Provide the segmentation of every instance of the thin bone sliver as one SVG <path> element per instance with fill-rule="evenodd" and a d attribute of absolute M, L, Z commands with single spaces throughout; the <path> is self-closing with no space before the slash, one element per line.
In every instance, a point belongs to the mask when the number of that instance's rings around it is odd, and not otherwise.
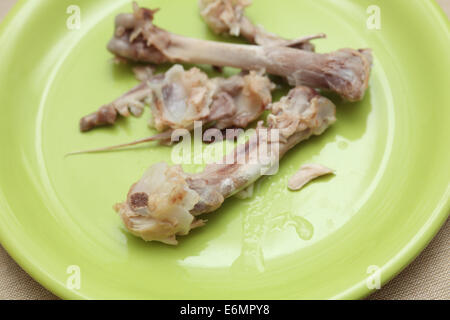
<path fill-rule="evenodd" d="M 306 164 L 301 167 L 299 171 L 290 178 L 288 184 L 288 188 L 294 191 L 302 189 L 303 187 L 311 181 L 325 175 L 334 174 L 333 170 L 319 164 Z"/>
<path fill-rule="evenodd" d="M 106 147 L 97 148 L 80 151 L 72 152 L 67 154 L 67 156 L 83 154 L 92 153 L 97 153 L 111 151 L 124 148 L 127 147 L 145 143 L 148 142 L 160 141 L 164 142 L 165 141 L 170 140 L 172 134 L 171 130 L 149 137 L 122 144 Z"/>

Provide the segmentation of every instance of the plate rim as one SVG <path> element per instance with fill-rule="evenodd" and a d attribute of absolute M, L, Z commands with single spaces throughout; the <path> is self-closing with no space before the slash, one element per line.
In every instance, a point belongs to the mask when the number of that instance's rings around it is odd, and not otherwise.
<path fill-rule="evenodd" d="M 382 278 L 382 287 L 395 277 L 403 270 L 424 250 L 446 222 L 450 214 L 450 197 L 446 196 L 450 193 L 449 187 L 444 192 L 442 198 L 434 209 L 429 218 L 419 231 L 402 249 L 398 251 L 397 255 L 384 264 L 381 268 L 382 273 L 387 276 Z M 88 297 L 79 292 L 73 291 L 68 289 L 39 266 L 39 262 L 29 258 L 18 248 L 20 247 L 6 228 L 0 224 L 0 243 L 13 260 L 29 275 L 41 285 L 49 291 L 61 299 L 75 300 L 84 299 L 92 299 L 92 297 Z M 363 299 L 376 291 L 368 289 L 364 282 L 360 282 L 349 288 L 332 298 L 333 299 Z M 0 25 L 0 40 L 3 37 L 6 30 L 16 16 L 20 13 L 21 9 L 31 2 L 26 0 L 18 0 L 4 18 Z M 437 2 L 435 0 L 425 2 L 430 14 L 435 16 L 439 21 L 441 25 L 446 25 L 448 29 L 442 31 L 447 34 L 450 29 L 450 20 Z M 5 200 L 4 194 L 0 191 L 0 214 L 14 214 Z M 446 44 L 450 51 L 450 43 Z"/>

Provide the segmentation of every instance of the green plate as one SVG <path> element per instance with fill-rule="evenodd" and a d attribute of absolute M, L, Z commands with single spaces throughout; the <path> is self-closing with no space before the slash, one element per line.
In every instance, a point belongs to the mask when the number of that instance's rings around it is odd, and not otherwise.
<path fill-rule="evenodd" d="M 151 164 L 169 159 L 171 148 L 153 145 L 117 152 L 64 158 L 66 152 L 123 142 L 150 135 L 146 122 L 150 113 L 148 109 L 142 118 L 122 120 L 115 128 L 100 129 L 83 135 L 78 130 L 78 119 L 126 91 L 137 83 L 128 67 L 114 65 L 105 47 L 113 31 L 113 19 L 117 13 L 131 10 L 130 1 L 91 0 L 21 0 L 1 26 L 0 41 L 0 151 L 0 221 L 1 243 L 18 263 L 39 282 L 61 298 L 138 299 L 270 299 L 361 298 L 369 294 L 380 274 L 382 283 L 388 281 L 417 256 L 448 217 L 450 206 L 450 125 L 450 48 L 449 23 L 434 1 L 377 0 L 381 20 L 380 29 L 372 29 L 376 12 L 369 8 L 375 1 L 294 0 L 284 1 L 258 0 L 248 11 L 248 15 L 269 30 L 288 37 L 325 32 L 329 39 L 316 41 L 319 53 L 344 47 L 373 47 L 375 59 L 369 89 L 363 102 L 351 104 L 334 99 L 338 108 L 337 123 L 324 134 L 298 146 L 282 161 L 279 173 L 258 182 L 255 196 L 248 200 L 231 199 L 218 211 L 209 215 L 207 225 L 182 238 L 178 247 L 144 242 L 128 234 L 112 208 L 113 204 L 124 199 L 129 188 Z M 141 5 L 162 8 L 155 18 L 157 24 L 174 32 L 195 37 L 222 40 L 210 32 L 199 17 L 196 0 L 142 1 Z M 303 163 L 322 163 L 336 170 L 337 175 L 316 181 L 300 192 L 288 192 L 285 182 Z M 67 28 L 69 5 L 77 5 L 81 10 L 81 29 Z"/>

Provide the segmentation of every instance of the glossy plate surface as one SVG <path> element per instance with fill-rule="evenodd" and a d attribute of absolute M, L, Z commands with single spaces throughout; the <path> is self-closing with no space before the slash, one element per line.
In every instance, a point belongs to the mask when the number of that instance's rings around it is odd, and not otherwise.
<path fill-rule="evenodd" d="M 61 298 L 213 299 L 268 298 L 360 298 L 370 293 L 365 281 L 374 266 L 379 266 L 383 284 L 406 266 L 427 244 L 448 216 L 450 205 L 450 125 L 450 37 L 448 21 L 433 1 L 388 0 L 376 1 L 381 13 L 381 30 L 367 29 L 368 8 L 374 1 L 326 0 L 257 0 L 247 13 L 251 18 L 271 31 L 290 38 L 321 32 L 328 33 L 328 39 L 316 41 L 318 52 L 328 52 L 342 47 L 373 48 L 375 59 L 369 89 L 364 100 L 353 105 L 332 97 L 338 107 L 338 122 L 323 135 L 299 145 L 282 161 L 279 173 L 258 183 L 254 197 L 248 200 L 230 199 L 220 210 L 208 216 L 208 225 L 181 239 L 178 247 L 144 242 L 128 234 L 111 206 L 124 199 L 129 188 L 152 163 L 169 160 L 171 148 L 154 145 L 118 152 L 64 158 L 66 152 L 130 141 L 153 133 L 145 124 L 150 115 L 148 108 L 142 118 L 122 120 L 116 127 L 81 134 L 78 130 L 78 119 L 126 91 L 137 83 L 128 67 L 114 65 L 105 47 L 113 31 L 113 19 L 117 13 L 131 11 L 130 1 L 89 0 L 21 0 L 0 28 L 0 52 L 0 236 L 1 242 L 18 263 L 37 280 Z M 173 32 L 201 38 L 225 40 L 209 32 L 197 13 L 197 1 L 175 0 L 140 1 L 141 5 L 162 8 L 155 18 L 157 24 Z M 287 180 L 302 164 L 311 162 L 325 165 L 336 170 L 337 176 L 320 179 L 298 193 L 286 189 Z M 67 7 L 76 4 L 81 10 L 81 29 L 67 29 Z M 81 289 L 68 289 L 66 283 L 71 274 L 70 266 L 79 266 L 81 273 Z M 198 166 L 187 166 L 188 170 L 199 170 Z"/>

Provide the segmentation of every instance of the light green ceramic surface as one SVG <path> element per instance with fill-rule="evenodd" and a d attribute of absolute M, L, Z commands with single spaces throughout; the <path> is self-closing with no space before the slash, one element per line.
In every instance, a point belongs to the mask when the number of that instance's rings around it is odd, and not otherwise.
<path fill-rule="evenodd" d="M 369 266 L 379 266 L 383 284 L 406 266 L 427 244 L 448 216 L 450 205 L 450 40 L 449 23 L 432 0 L 375 0 L 381 10 L 381 30 L 368 30 L 366 9 L 375 1 L 325 0 L 257 0 L 247 13 L 251 18 L 271 31 L 290 38 L 321 32 L 328 34 L 328 39 L 316 41 L 318 52 L 326 52 L 345 47 L 372 47 L 375 58 L 369 89 L 363 102 L 349 104 L 332 97 L 338 106 L 337 123 L 324 134 L 298 146 L 282 161 L 279 173 L 258 183 L 254 197 L 249 200 L 229 199 L 221 209 L 208 216 L 208 225 L 181 239 L 177 248 L 157 243 L 146 243 L 128 234 L 112 208 L 113 204 L 124 199 L 129 188 L 152 163 L 170 160 L 170 148 L 154 144 L 126 151 L 64 158 L 67 152 L 129 141 L 154 133 L 145 125 L 150 113 L 148 108 L 142 118 L 121 120 L 117 126 L 82 134 L 78 130 L 78 119 L 126 91 L 137 83 L 128 67 L 114 65 L 105 47 L 113 31 L 113 19 L 117 13 L 131 11 L 130 1 L 95 0 L 21 0 L 2 25 L 0 33 L 0 236 L 2 244 L 20 265 L 47 288 L 62 298 L 213 299 L 270 299 L 361 298 L 370 293 L 366 283 Z M 210 32 L 199 17 L 196 0 L 142 0 L 140 5 L 162 8 L 155 18 L 157 24 L 173 32 L 201 38 L 223 40 Z M 336 170 L 337 176 L 320 179 L 299 192 L 289 192 L 286 187 L 287 179 L 304 163 L 320 163 Z M 67 7 L 74 4 L 81 8 L 81 29 L 71 31 L 66 28 Z M 81 289 L 66 289 L 67 267 L 78 265 L 81 271 Z"/>

